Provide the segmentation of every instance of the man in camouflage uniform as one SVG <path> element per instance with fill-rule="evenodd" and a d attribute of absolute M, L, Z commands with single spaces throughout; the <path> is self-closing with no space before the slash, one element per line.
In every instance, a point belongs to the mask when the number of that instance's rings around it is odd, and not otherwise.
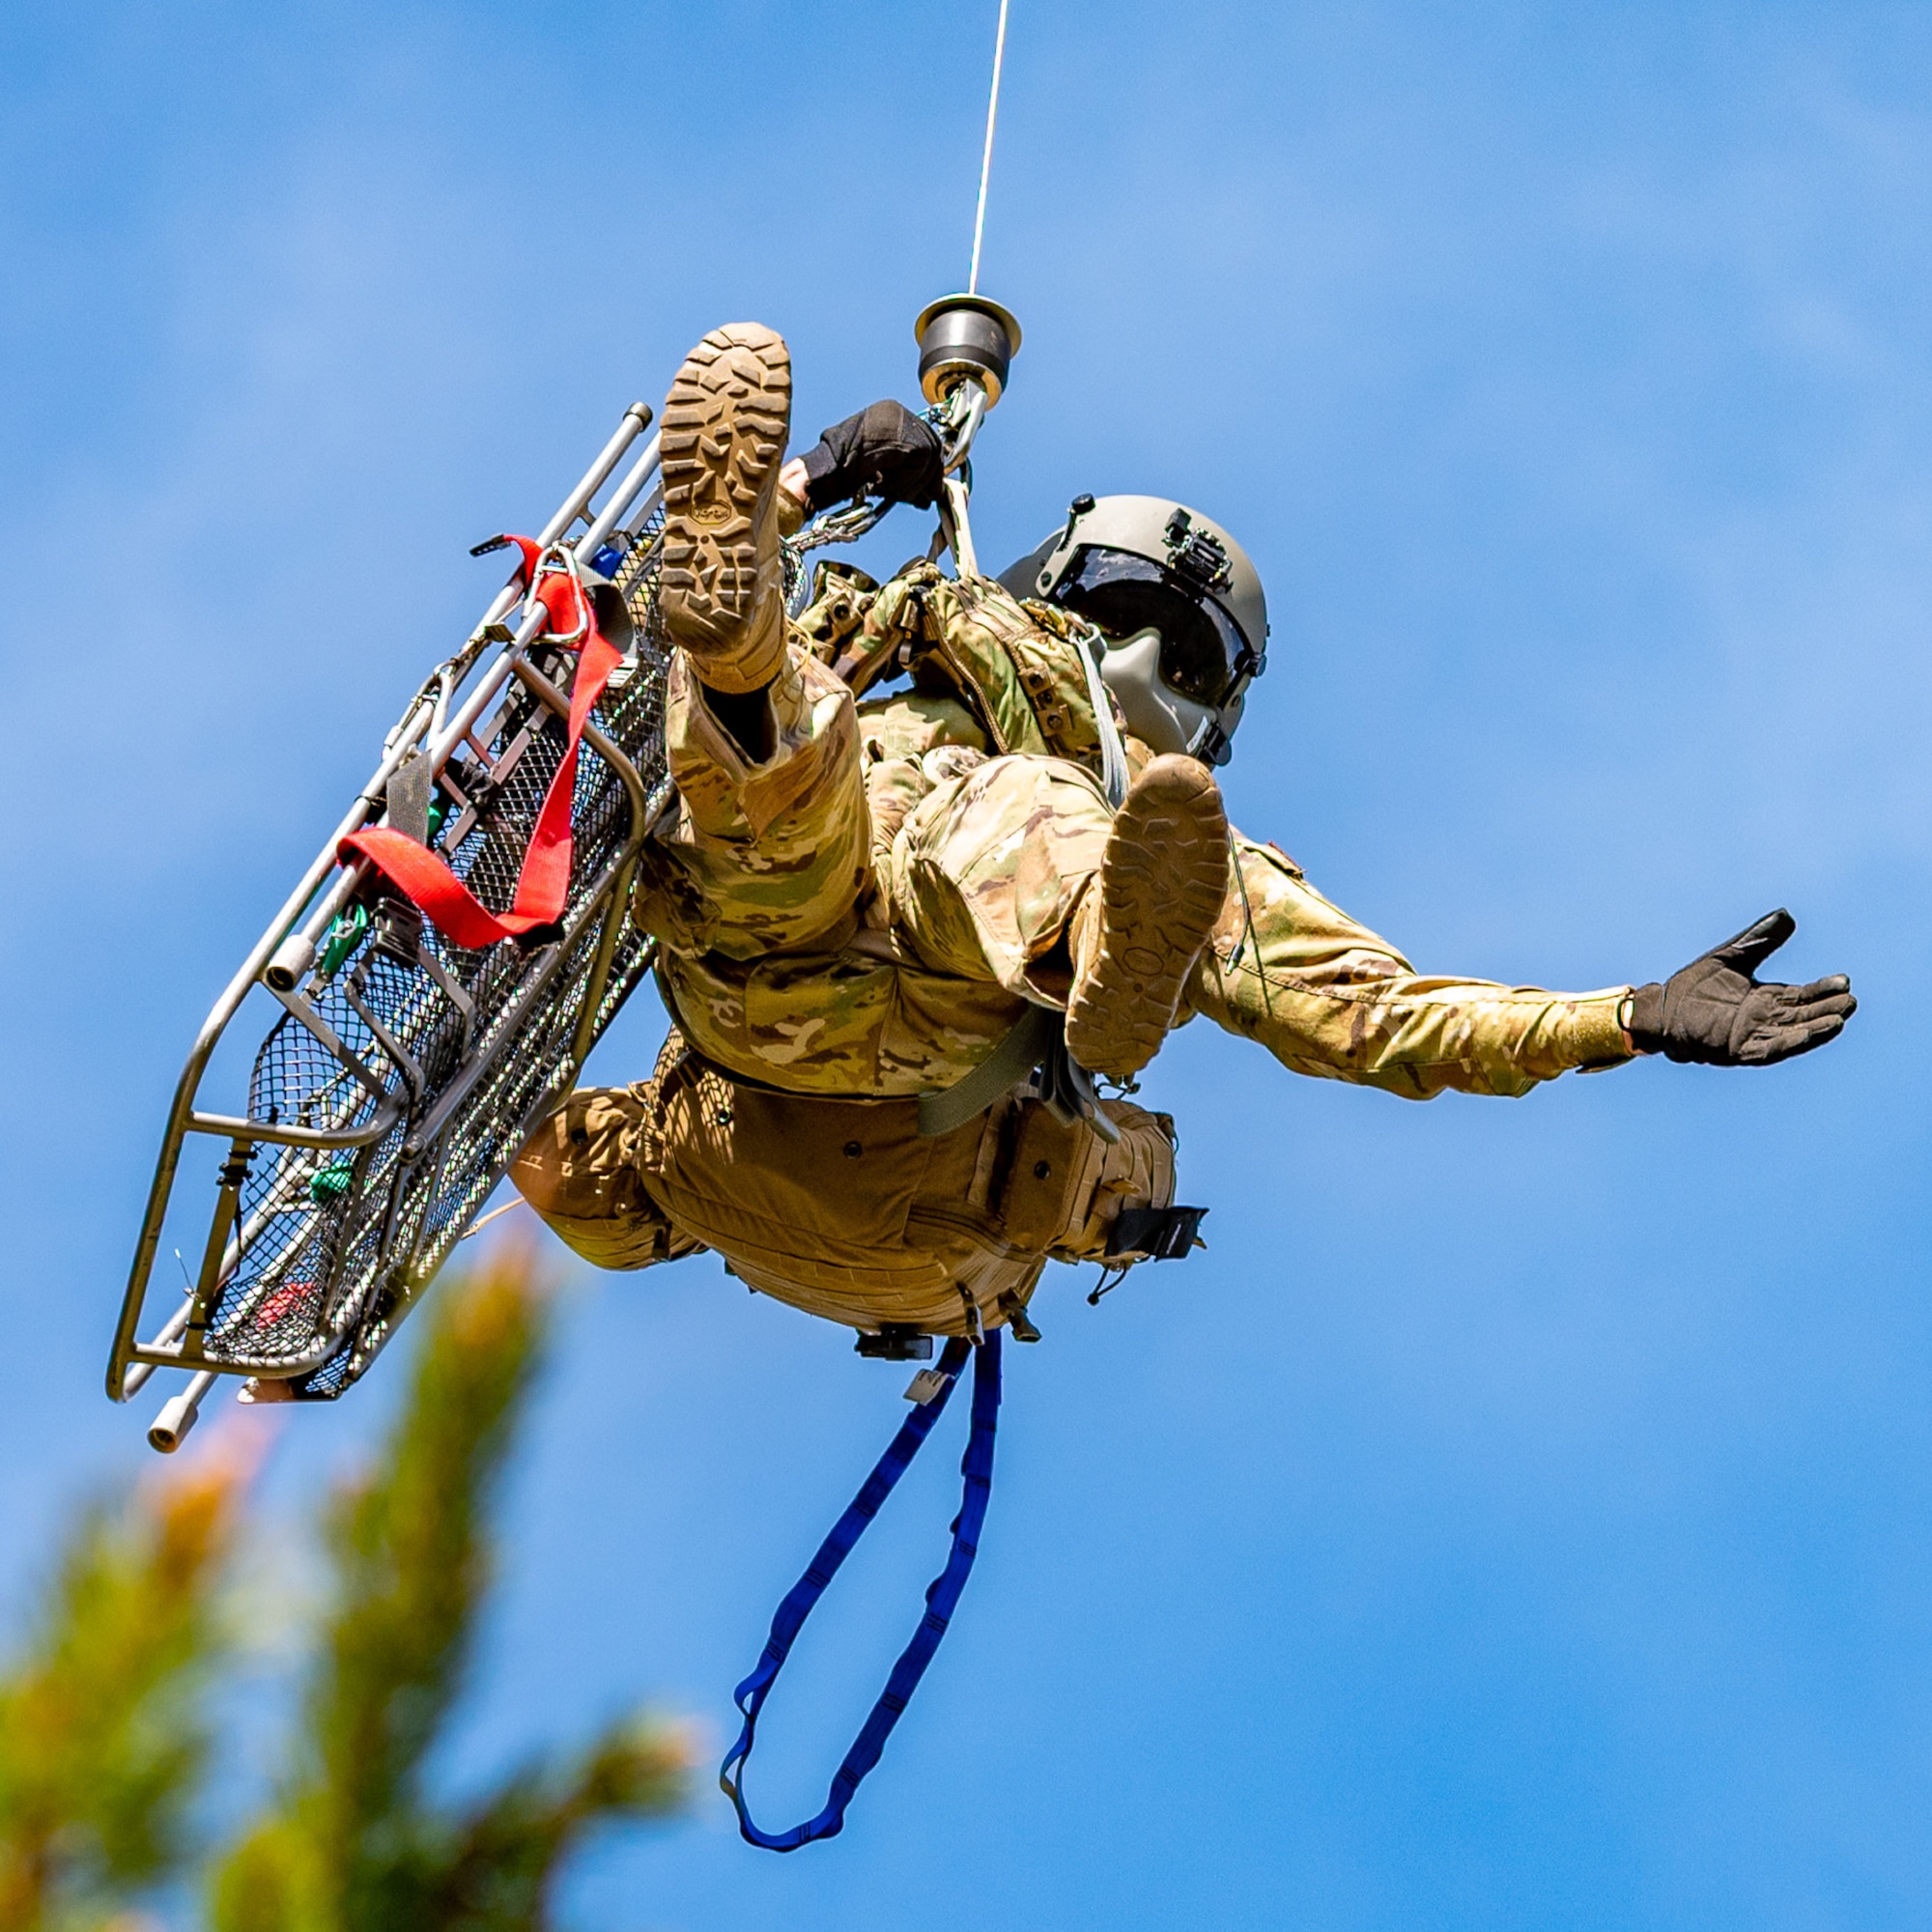
<path fill-rule="evenodd" d="M 1026 1307 L 1046 1258 L 1132 1261 L 1145 1250 L 1116 1238 L 1124 1209 L 1168 1209 L 1174 1190 L 1173 1122 L 1116 1097 L 1080 1113 L 1021 1083 L 1037 1053 L 1007 1065 L 1028 1016 L 1065 1017 L 1065 1055 L 1079 1067 L 1124 1082 L 1149 1062 L 1168 1029 L 1198 1012 L 1260 1042 L 1289 1068 L 1426 1099 L 1445 1090 L 1517 1096 L 1567 1070 L 1611 1066 L 1646 1050 L 1727 1064 L 1763 1064 L 1824 1042 L 1853 1010 L 1847 981 L 1759 986 L 1751 974 L 1791 928 L 1781 913 L 1662 984 L 1570 994 L 1427 975 L 1322 897 L 1280 849 L 1229 831 L 1210 770 L 1179 747 L 1139 738 L 1082 656 L 1082 619 L 1061 603 L 1021 602 L 1004 582 L 912 566 L 880 589 L 854 570 L 821 569 L 815 603 L 791 626 L 782 611 L 781 527 L 865 480 L 907 500 L 932 500 L 938 457 L 907 482 L 905 449 L 929 431 L 879 404 L 785 469 L 790 363 L 776 333 L 743 324 L 708 335 L 681 371 L 664 413 L 665 536 L 659 605 L 674 644 L 665 728 L 677 809 L 647 848 L 636 890 L 639 922 L 658 939 L 660 985 L 676 1026 L 653 1078 L 630 1089 L 580 1091 L 533 1139 L 515 1182 L 566 1242 L 602 1265 L 631 1267 L 713 1246 L 751 1286 L 860 1329 L 862 1349 L 1006 1323 L 1031 1340 Z M 1109 736 L 1123 747 L 1132 782 L 1117 806 L 1103 788 Z M 910 690 L 866 698 L 870 683 L 903 668 Z M 933 1096 L 973 1094 L 964 1119 Z M 1157 739 L 1167 713 L 1135 711 Z"/>

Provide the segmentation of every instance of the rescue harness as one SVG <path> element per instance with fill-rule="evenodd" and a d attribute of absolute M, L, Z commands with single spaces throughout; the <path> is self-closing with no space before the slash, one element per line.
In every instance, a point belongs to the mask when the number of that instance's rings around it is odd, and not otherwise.
<path fill-rule="evenodd" d="M 126 1402 L 160 1368 L 190 1372 L 149 1434 L 156 1449 L 174 1450 L 220 1375 L 297 1400 L 334 1399 L 372 1363 L 540 1122 L 573 1085 L 590 1048 L 651 965 L 655 947 L 629 917 L 629 887 L 641 845 L 672 799 L 661 724 L 668 650 L 652 628 L 663 521 L 659 440 L 654 439 L 594 513 L 589 506 L 652 414 L 639 404 L 539 537 L 496 537 L 477 551 L 516 548 L 521 568 L 459 653 L 434 671 L 386 744 L 382 764 L 215 1007 L 177 1090 L 109 1364 L 109 1394 Z M 1001 1335 L 968 1299 L 972 1333 L 952 1338 L 907 1392 L 914 1408 L 776 1614 L 759 1663 L 733 1692 L 744 1724 L 719 1774 L 750 1844 L 783 1853 L 836 1834 L 938 1649 L 973 1568 L 989 1501 L 1001 1384 Z M 812 1818 L 774 1833 L 753 1821 L 742 1786 L 763 1705 L 811 1611 L 938 1422 L 970 1355 L 975 1373 L 960 1506 L 919 1623 Z M 940 526 L 964 576 L 975 573 L 963 469 L 974 432 L 1003 384 L 1018 325 L 973 294 L 935 304 L 921 318 L 922 380 L 950 445 Z M 920 1096 L 919 1134 L 953 1131 L 1026 1081 L 1055 1118 L 1119 1139 L 1085 1072 L 1067 1056 L 1060 1015 L 1032 1009 L 980 1066 L 944 1093 Z M 187 1136 L 214 1135 L 230 1142 L 200 1277 L 165 1328 L 141 1340 L 144 1300 Z M 209 1055 L 256 985 L 284 1009 L 257 1056 L 245 1116 L 205 1114 L 196 1103 Z M 1187 1253 L 1203 1209 L 1151 1207 L 1121 1213 L 1104 1256 L 1107 1270 Z M 1076 642 L 1107 794 L 1118 806 L 1127 772 L 1094 655 Z M 864 503 L 823 515 L 787 546 L 792 573 L 805 550 L 860 534 L 887 506 Z M 859 1338 L 861 1354 L 926 1359 L 932 1336 L 891 1325 Z M 1008 1313 L 1019 1340 L 1037 1339 L 1022 1309 Z"/>

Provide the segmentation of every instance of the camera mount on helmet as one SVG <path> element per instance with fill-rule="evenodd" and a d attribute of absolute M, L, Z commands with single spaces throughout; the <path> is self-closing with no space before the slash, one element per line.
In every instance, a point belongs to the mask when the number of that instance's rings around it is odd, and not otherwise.
<path fill-rule="evenodd" d="M 1196 527 L 1188 511 L 1178 505 L 1168 520 L 1164 533 L 1168 551 L 1168 564 L 1175 574 L 1203 593 L 1223 593 L 1232 586 L 1232 566 L 1225 545 L 1209 530 Z"/>

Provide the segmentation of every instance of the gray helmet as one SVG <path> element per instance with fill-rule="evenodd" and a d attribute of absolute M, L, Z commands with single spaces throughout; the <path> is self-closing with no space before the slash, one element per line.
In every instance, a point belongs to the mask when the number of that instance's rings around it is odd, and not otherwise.
<path fill-rule="evenodd" d="M 1172 500 L 1139 496 L 1076 497 L 1064 527 L 998 578 L 1011 593 L 1063 606 L 1094 623 L 1108 642 L 1100 668 L 1132 730 L 1157 752 L 1187 752 L 1214 765 L 1225 764 L 1244 706 L 1246 686 L 1265 668 L 1266 614 L 1262 584 L 1247 554 L 1226 530 L 1203 515 Z"/>

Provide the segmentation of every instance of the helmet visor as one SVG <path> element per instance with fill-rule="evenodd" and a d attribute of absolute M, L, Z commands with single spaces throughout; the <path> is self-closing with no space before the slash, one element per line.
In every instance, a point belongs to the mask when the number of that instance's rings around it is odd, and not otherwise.
<path fill-rule="evenodd" d="M 1175 693 L 1209 709 L 1225 705 L 1249 669 L 1252 655 L 1238 627 L 1215 600 L 1191 588 L 1167 568 L 1134 554 L 1099 546 L 1083 547 L 1052 594 L 1053 599 L 1117 639 L 1153 628 L 1160 635 L 1159 674 Z"/>

